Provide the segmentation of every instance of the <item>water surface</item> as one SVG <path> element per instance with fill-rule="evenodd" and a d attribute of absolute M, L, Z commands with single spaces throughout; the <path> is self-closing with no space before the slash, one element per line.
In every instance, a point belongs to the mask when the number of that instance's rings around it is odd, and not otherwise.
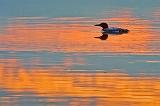
<path fill-rule="evenodd" d="M 0 105 L 5 106 L 87 106 L 141 106 L 156 106 L 160 105 L 160 71 L 160 35 L 159 37 L 160 30 L 160 21 L 159 0 L 150 1 L 150 0 L 135 1 L 121 0 L 117 1 L 101 0 L 99 3 L 95 0 L 90 1 L 88 0 L 72 0 L 68 1 L 60 0 L 46 0 L 48 1 L 36 0 L 32 1 L 30 0 L 24 1 L 16 0 L 12 1 L 2 0 L 0 2 L 0 83 Z M 96 27 L 93 25 L 101 22 L 107 22 L 111 26 L 126 28 L 130 30 L 129 34 L 117 35 L 109 35 L 108 39 L 102 40 L 95 38 L 101 36 L 101 28 Z"/>

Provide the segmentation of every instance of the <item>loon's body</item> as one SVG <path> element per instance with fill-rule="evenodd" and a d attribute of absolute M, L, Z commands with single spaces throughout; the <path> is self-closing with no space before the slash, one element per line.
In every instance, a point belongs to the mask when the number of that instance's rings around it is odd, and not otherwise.
<path fill-rule="evenodd" d="M 107 23 L 100 23 L 102 24 L 98 24 L 94 26 L 101 26 L 102 28 L 102 34 L 119 34 L 128 33 L 129 31 L 130 30 L 126 29 L 111 27 L 109 28 Z"/>
<path fill-rule="evenodd" d="M 110 28 L 108 28 L 102 29 L 102 33 L 115 34 L 119 34 L 128 33 L 129 30 L 127 29 L 125 29 L 112 27 Z"/>

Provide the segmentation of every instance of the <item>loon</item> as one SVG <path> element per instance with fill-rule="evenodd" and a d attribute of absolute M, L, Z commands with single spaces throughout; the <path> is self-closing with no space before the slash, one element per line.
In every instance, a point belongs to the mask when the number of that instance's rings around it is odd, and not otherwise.
<path fill-rule="evenodd" d="M 118 28 L 112 27 L 108 27 L 108 24 L 106 23 L 101 23 L 94 26 L 98 26 L 102 27 L 102 34 L 122 34 L 127 33 L 130 31 L 127 29 Z"/>

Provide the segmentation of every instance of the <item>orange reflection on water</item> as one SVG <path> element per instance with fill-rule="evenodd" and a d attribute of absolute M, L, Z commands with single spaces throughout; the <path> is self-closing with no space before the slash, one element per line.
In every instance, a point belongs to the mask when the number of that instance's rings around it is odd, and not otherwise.
<path fill-rule="evenodd" d="M 71 72 L 66 72 L 62 70 L 50 69 L 26 69 L 22 67 L 17 67 L 17 65 L 19 66 L 15 60 L 11 60 L 12 64 L 12 65 L 8 67 L 8 66 L 1 64 L 0 67 L 0 88 L 1 88 L 17 93 L 24 92 L 31 92 L 37 95 L 38 96 L 42 96 L 48 97 L 48 100 L 48 101 L 52 101 L 49 98 L 52 97 L 75 97 L 88 98 L 96 98 L 97 104 L 101 106 L 109 104 L 115 106 L 113 105 L 119 104 L 118 103 L 122 105 L 126 104 L 130 104 L 142 106 L 146 106 L 147 105 L 151 106 L 156 104 L 160 104 L 160 80 L 158 77 L 154 76 L 147 76 L 143 75 L 135 76 L 131 76 L 127 74 L 123 73 L 105 73 L 101 72 L 95 73 L 75 72 L 77 73 Z M 73 106 L 81 101 L 79 101 L 73 100 Z M 87 102 L 91 101 L 86 99 Z M 16 68 L 11 68 L 11 67 L 15 67 Z M 22 93 L 20 94 L 23 95 Z"/>
<path fill-rule="evenodd" d="M 153 38 L 153 34 L 151 30 L 148 30 L 152 27 L 149 21 L 135 18 L 133 16 L 129 16 L 125 18 L 113 18 L 105 19 L 104 21 L 114 22 L 115 21 L 120 23 L 115 26 L 120 27 L 127 28 L 131 31 L 127 34 L 114 36 L 109 36 L 109 37 L 106 42 L 93 38 L 101 35 L 100 31 L 101 29 L 94 26 L 90 24 L 91 25 L 83 24 L 49 24 L 45 23 L 41 24 L 42 23 L 36 24 L 28 24 L 22 21 L 13 23 L 7 26 L 5 30 L 5 33 L 1 33 L 0 41 L 1 43 L 0 50 L 9 50 L 22 51 L 33 50 L 31 51 L 44 50 L 58 52 L 95 52 L 124 52 L 135 53 L 140 52 L 144 53 L 149 52 L 154 52 L 153 50 L 154 47 L 150 46 L 150 44 L 154 43 L 155 40 L 157 40 L 155 36 Z M 77 20 L 81 20 L 81 18 L 76 18 Z M 94 20 L 93 24 L 98 22 Z M 158 49 L 155 52 L 159 52 Z M 88 21 L 90 20 L 92 19 L 88 19 Z M 85 21 L 87 20 L 86 18 Z"/>

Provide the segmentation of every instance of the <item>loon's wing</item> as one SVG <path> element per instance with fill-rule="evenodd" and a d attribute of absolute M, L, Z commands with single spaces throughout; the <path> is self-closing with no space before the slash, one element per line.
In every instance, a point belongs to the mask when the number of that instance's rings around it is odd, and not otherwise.
<path fill-rule="evenodd" d="M 110 27 L 110 28 L 103 29 L 103 32 L 114 33 L 114 32 L 118 32 L 122 30 L 121 28 Z"/>

